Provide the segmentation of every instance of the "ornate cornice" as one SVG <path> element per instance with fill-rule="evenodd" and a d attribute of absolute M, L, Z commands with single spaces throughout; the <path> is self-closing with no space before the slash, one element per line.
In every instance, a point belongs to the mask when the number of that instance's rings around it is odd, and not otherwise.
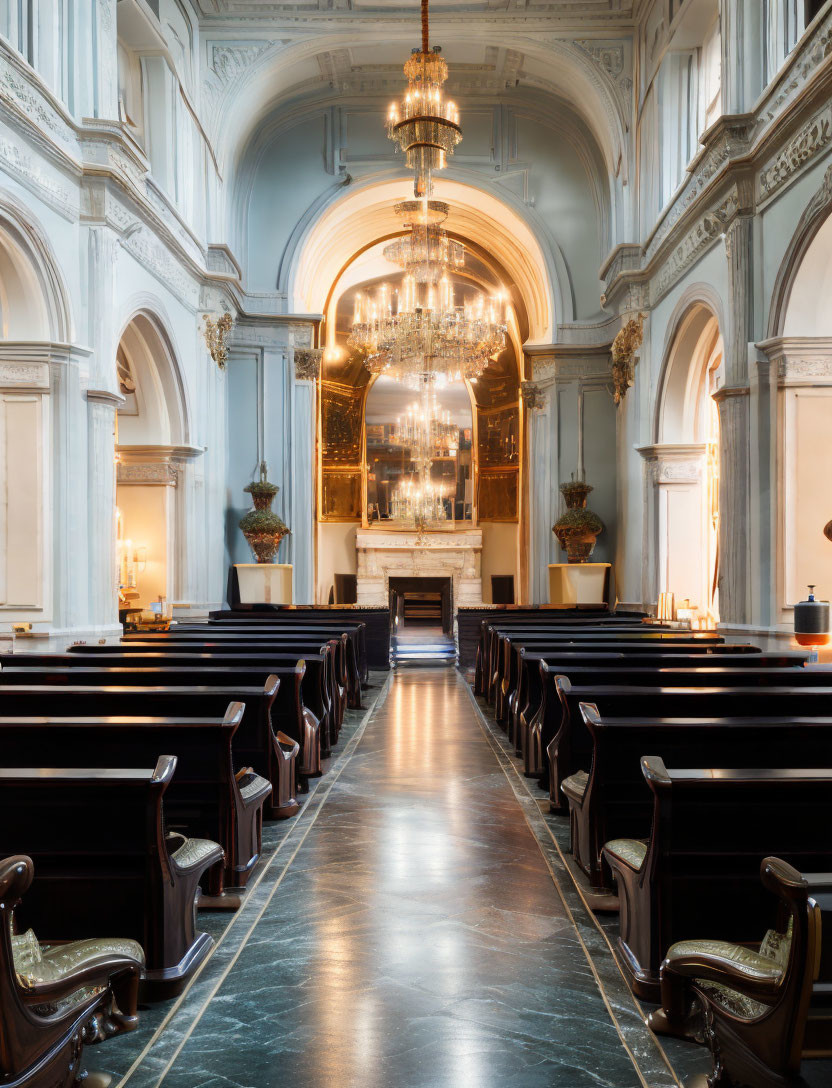
<path fill-rule="evenodd" d="M 129 463 L 119 462 L 117 466 L 117 484 L 122 485 L 147 485 L 176 486 L 178 477 L 178 466 L 168 462 Z"/>
<path fill-rule="evenodd" d="M 704 468 L 706 451 L 706 444 L 655 444 L 636 448 L 644 460 L 645 477 L 649 482 L 655 484 L 672 484 L 697 482 L 701 480 Z"/>
<path fill-rule="evenodd" d="M 820 337 L 777 337 L 759 343 L 755 346 L 766 355 L 781 387 L 794 385 L 823 386 L 832 384 L 832 338 Z"/>

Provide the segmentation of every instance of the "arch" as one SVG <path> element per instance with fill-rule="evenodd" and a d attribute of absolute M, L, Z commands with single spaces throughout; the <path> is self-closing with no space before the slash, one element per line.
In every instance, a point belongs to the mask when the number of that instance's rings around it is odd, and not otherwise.
<path fill-rule="evenodd" d="M 191 441 L 191 418 L 186 387 L 179 362 L 180 357 L 169 329 L 169 323 L 159 300 L 145 295 L 133 298 L 127 308 L 128 317 L 122 322 L 117 342 L 126 355 L 137 382 L 136 399 L 141 424 L 128 428 L 128 434 L 119 438 L 123 442 L 129 438 L 130 444 L 179 446 L 189 445 Z"/>
<path fill-rule="evenodd" d="M 719 313 L 719 301 L 712 290 L 701 284 L 692 286 L 680 299 L 668 323 L 653 423 L 654 444 L 640 450 L 648 464 L 647 509 L 645 554 L 655 556 L 655 592 L 673 592 L 677 602 L 687 599 L 695 614 L 711 625 L 718 617 L 719 532 L 719 468 L 720 460 L 719 415 L 714 395 L 724 383 L 724 352 Z"/>
<path fill-rule="evenodd" d="M 436 183 L 436 197 L 448 201 L 453 210 L 447 225 L 451 232 L 490 251 L 507 272 L 522 297 L 528 315 L 530 344 L 553 342 L 558 321 L 572 320 L 571 289 L 563 257 L 560 268 L 555 263 L 556 245 L 546 253 L 528 222 L 507 203 L 472 185 L 444 177 Z M 299 310 L 322 314 L 328 293 L 354 257 L 370 241 L 400 232 L 400 225 L 393 213 L 393 205 L 402 198 L 402 179 L 378 181 L 371 180 L 332 194 L 330 199 L 296 236 L 294 248 L 284 270 L 287 293 Z"/>
<path fill-rule="evenodd" d="M 5 191 L 0 191 L 0 338 L 8 340 L 52 341 L 65 344 L 72 340 L 73 328 L 67 288 L 44 230 L 32 214 Z"/>
<path fill-rule="evenodd" d="M 773 290 L 768 323 L 768 339 L 784 335 L 832 335 L 832 330 L 822 333 L 789 328 L 790 309 L 794 319 L 798 321 L 806 317 L 802 314 L 798 317 L 791 305 L 793 298 L 799 296 L 800 281 L 805 278 L 812 285 L 811 296 L 819 298 L 829 297 L 818 290 L 818 283 L 828 282 L 830 274 L 828 256 L 832 249 L 832 166 L 828 166 L 820 187 L 802 214 L 780 265 Z"/>
<path fill-rule="evenodd" d="M 667 323 L 662 350 L 662 363 L 658 381 L 652 432 L 653 443 L 698 441 L 692 432 L 693 421 L 685 414 L 693 393 L 691 360 L 704 349 L 700 341 L 709 323 L 715 321 L 718 331 L 724 328 L 722 301 L 714 288 L 706 283 L 699 282 L 689 286 L 680 298 Z"/>

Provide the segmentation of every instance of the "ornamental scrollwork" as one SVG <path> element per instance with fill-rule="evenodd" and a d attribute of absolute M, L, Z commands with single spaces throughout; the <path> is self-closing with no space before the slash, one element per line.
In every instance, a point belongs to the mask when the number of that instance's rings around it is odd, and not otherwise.
<path fill-rule="evenodd" d="M 303 348 L 294 348 L 294 368 L 296 380 L 317 380 L 320 376 L 323 349 Z"/>
<path fill-rule="evenodd" d="M 532 411 L 540 410 L 544 408 L 546 404 L 546 394 L 540 386 L 531 381 L 522 381 L 520 384 L 520 395 L 527 410 Z"/>
<path fill-rule="evenodd" d="M 616 405 L 620 404 L 629 388 L 634 384 L 634 356 L 643 339 L 643 323 L 645 315 L 640 312 L 637 317 L 631 318 L 618 333 L 613 341 L 611 348 L 612 365 L 611 370 L 614 390 L 613 394 Z"/>

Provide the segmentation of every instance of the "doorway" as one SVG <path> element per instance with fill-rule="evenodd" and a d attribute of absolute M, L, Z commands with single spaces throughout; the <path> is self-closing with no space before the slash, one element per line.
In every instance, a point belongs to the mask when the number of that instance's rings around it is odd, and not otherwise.
<path fill-rule="evenodd" d="M 438 661 L 453 664 L 457 655 L 453 635 L 453 606 L 452 579 L 448 577 L 431 577 L 403 576 L 389 578 L 389 593 L 392 639 L 392 654 L 394 662 L 427 663 L 434 664 Z"/>

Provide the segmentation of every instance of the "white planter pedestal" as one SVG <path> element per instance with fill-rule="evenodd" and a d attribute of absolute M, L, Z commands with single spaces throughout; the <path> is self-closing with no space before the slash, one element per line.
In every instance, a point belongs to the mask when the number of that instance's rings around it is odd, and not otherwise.
<path fill-rule="evenodd" d="M 610 563 L 583 563 L 567 564 L 548 564 L 549 578 L 549 603 L 555 605 L 602 604 L 608 599 Z"/>
<path fill-rule="evenodd" d="M 234 564 L 238 580 L 240 604 L 292 604 L 293 566 L 289 564 Z"/>

